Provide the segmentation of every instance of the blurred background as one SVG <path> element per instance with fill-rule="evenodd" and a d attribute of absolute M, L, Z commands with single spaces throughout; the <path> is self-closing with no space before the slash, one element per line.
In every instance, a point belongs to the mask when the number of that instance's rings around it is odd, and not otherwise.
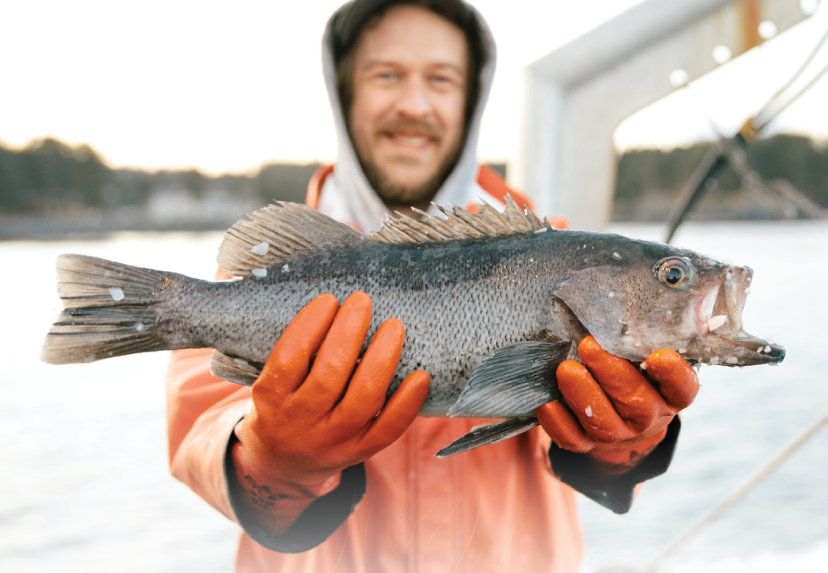
<path fill-rule="evenodd" d="M 86 0 L 71 2 L 35 0 L 0 4 L 0 258 L 7 278 L 0 284 L 6 328 L 0 329 L 0 492 L 0 568 L 4 571 L 230 571 L 238 530 L 167 474 L 163 379 L 167 356 L 161 353 L 87 365 L 51 367 L 38 362 L 39 344 L 60 304 L 54 290 L 54 257 L 63 252 L 77 252 L 211 279 L 222 232 L 239 217 L 276 199 L 300 201 L 315 166 L 335 160 L 335 139 L 320 64 L 320 40 L 327 16 L 341 3 L 337 0 L 310 3 L 149 1 L 140 4 Z M 779 368 L 704 368 L 700 398 L 688 412 L 675 461 L 669 473 L 647 485 L 629 516 L 617 517 L 588 502 L 581 505 L 587 547 L 584 571 L 641 570 L 685 530 L 828 410 L 828 385 L 824 384 L 827 309 L 823 297 L 828 229 L 822 209 L 828 206 L 828 81 L 819 76 L 828 59 L 820 43 L 828 27 L 828 10 L 814 0 L 789 0 L 809 17 L 788 31 L 766 31 L 767 41 L 734 60 L 719 54 L 714 71 L 688 83 L 677 80 L 675 92 L 620 122 L 612 137 L 617 160 L 609 229 L 640 238 L 664 240 L 668 222 L 705 157 L 759 111 L 813 53 L 802 95 L 774 117 L 739 157 L 700 179 L 704 191 L 672 242 L 756 270 L 755 284 L 744 314 L 747 330 L 788 346 L 788 358 Z M 746 571 L 820 570 L 828 560 L 828 495 L 822 485 L 828 439 L 823 431 L 706 529 L 662 562 L 663 571 Z M 525 67 L 643 3 L 635 0 L 529 1 L 472 1 L 489 23 L 498 44 L 498 70 L 482 127 L 480 157 L 511 178 L 520 152 Z"/>

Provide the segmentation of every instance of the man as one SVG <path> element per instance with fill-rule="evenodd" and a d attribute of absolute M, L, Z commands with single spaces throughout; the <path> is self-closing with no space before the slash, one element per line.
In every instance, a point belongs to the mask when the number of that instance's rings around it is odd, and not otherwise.
<path fill-rule="evenodd" d="M 371 300 L 362 292 L 341 301 L 324 294 L 307 305 L 280 337 L 252 390 L 212 377 L 208 371 L 209 351 L 178 351 L 172 358 L 168 386 L 171 472 L 244 529 L 237 559 L 237 571 L 486 571 L 522 569 L 526 571 L 577 571 L 582 545 L 572 487 L 619 513 L 628 510 L 635 485 L 666 470 L 678 430 L 677 412 L 691 403 L 699 386 L 694 371 L 673 351 L 657 351 L 646 361 L 658 388 L 633 365 L 604 353 L 589 336 L 578 347 L 584 364 L 567 360 L 556 373 L 564 398 L 535 411 L 544 428 L 445 459 L 433 458 L 436 451 L 481 421 L 465 419 L 415 418 L 429 390 L 428 372 L 405 372 L 405 381 L 385 404 L 385 393 L 405 342 L 404 325 L 389 316 L 362 352 L 371 315 Z M 495 46 L 480 15 L 459 0 L 358 0 L 342 7 L 329 21 L 323 41 L 325 73 L 339 139 L 338 163 L 317 173 L 309 187 L 308 204 L 364 230 L 376 229 L 388 211 L 450 203 L 466 206 L 481 200 L 500 205 L 509 189 L 493 172 L 479 167 L 474 157 L 480 117 L 493 75 Z"/>

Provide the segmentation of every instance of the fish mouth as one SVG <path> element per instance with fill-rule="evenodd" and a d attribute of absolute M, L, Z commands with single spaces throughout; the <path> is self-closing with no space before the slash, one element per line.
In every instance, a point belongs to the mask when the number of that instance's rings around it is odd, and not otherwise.
<path fill-rule="evenodd" d="M 748 267 L 728 267 L 723 273 L 718 284 L 707 292 L 697 303 L 696 327 L 698 335 L 686 351 L 686 357 L 698 362 L 734 366 L 742 366 L 764 364 L 777 364 L 785 358 L 785 350 L 782 346 L 750 334 L 743 329 L 742 320 L 742 313 L 754 272 Z"/>

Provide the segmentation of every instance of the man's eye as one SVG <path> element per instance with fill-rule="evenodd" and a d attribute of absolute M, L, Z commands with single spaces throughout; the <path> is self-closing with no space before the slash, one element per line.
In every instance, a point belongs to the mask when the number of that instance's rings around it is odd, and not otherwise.
<path fill-rule="evenodd" d="M 450 88 L 454 86 L 460 85 L 461 82 L 456 78 L 452 76 L 448 75 L 436 75 L 431 77 L 430 81 L 432 85 L 441 88 Z"/>

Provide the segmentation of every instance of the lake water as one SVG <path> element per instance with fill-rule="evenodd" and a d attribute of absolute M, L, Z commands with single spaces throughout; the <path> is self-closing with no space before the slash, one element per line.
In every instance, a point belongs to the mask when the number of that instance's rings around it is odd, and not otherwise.
<path fill-rule="evenodd" d="M 207 278 L 212 277 L 220 233 L 201 234 L 123 234 L 104 241 L 0 242 L 0 258 L 6 275 L 0 286 L 3 322 L 0 331 L 0 461 L 0 571 L 127 572 L 231 572 L 238 530 L 172 477 L 167 472 L 163 380 L 167 353 L 127 357 L 88 365 L 49 366 L 38 362 L 39 344 L 59 306 L 54 286 L 53 260 L 59 253 L 76 252 Z M 798 222 L 794 223 L 692 224 L 679 230 L 676 243 L 728 261 L 753 267 L 756 273 L 744 315 L 746 330 L 786 345 L 789 354 L 782 366 L 739 369 L 704 367 L 701 371 L 702 389 L 696 402 L 683 416 L 684 426 L 673 465 L 667 474 L 648 483 L 628 516 L 616 516 L 586 500 L 580 505 L 587 545 L 584 573 L 615 569 L 641 570 L 693 522 L 719 502 L 782 448 L 828 411 L 828 303 L 828 223 Z M 828 562 L 828 433 L 825 429 L 709 527 L 663 563 L 662 571 L 744 572 L 825 570 Z M 662 227 L 627 224 L 614 230 L 642 238 L 660 238 Z"/>

